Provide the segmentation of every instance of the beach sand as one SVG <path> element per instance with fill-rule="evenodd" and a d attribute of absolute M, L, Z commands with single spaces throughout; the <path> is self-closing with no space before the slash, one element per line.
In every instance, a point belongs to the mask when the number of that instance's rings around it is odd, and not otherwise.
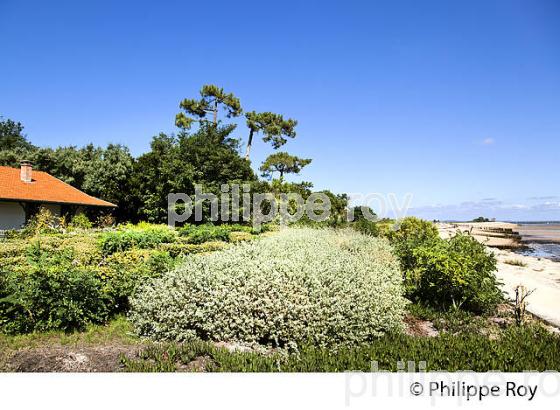
<path fill-rule="evenodd" d="M 490 249 L 495 255 L 498 261 L 496 276 L 503 282 L 502 289 L 507 296 L 514 301 L 515 297 L 515 288 L 519 285 L 525 286 L 529 291 L 533 290 L 533 292 L 527 299 L 528 304 L 527 310 L 533 314 L 543 319 L 556 327 L 560 327 L 560 262 L 555 262 L 547 259 L 521 255 L 507 250 Z M 516 266 L 506 262 L 522 262 L 526 266 Z"/>

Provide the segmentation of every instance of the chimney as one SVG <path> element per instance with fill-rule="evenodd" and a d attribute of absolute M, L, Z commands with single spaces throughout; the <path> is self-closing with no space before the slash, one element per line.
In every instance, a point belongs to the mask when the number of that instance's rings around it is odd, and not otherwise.
<path fill-rule="evenodd" d="M 22 160 L 20 163 L 21 168 L 20 173 L 21 182 L 22 181 L 28 183 L 32 182 L 32 164 L 30 161 L 26 160 Z"/>

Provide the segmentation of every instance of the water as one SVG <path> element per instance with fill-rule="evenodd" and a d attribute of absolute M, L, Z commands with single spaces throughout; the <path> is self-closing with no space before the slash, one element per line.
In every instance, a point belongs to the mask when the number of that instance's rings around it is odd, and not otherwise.
<path fill-rule="evenodd" d="M 516 250 L 516 253 L 523 255 L 544 258 L 560 262 L 560 244 L 548 244 L 532 243 L 528 243 L 527 248 L 523 249 Z"/>
<path fill-rule="evenodd" d="M 547 223 L 519 223 L 519 232 L 526 247 L 527 248 L 516 251 L 519 253 L 525 255 L 550 259 L 556 261 L 560 261 L 560 223 L 556 222 L 549 222 Z"/>

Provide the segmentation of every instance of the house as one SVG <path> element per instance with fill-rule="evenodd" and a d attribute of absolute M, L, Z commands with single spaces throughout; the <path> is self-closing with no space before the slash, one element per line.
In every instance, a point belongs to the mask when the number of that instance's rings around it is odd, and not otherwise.
<path fill-rule="evenodd" d="M 10 167 L 0 166 L 0 230 L 17 229 L 21 228 L 31 216 L 35 214 L 41 207 L 47 208 L 56 216 L 80 213 L 87 207 L 116 208 L 114 204 L 91 196 L 44 172 L 32 170 L 32 164 L 28 161 L 22 161 L 20 169 Z"/>

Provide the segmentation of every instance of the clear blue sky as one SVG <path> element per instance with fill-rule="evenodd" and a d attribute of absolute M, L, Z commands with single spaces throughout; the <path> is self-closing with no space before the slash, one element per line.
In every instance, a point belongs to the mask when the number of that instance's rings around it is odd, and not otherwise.
<path fill-rule="evenodd" d="M 560 2 L 556 0 L 452 1 L 284 1 L 280 2 L 52 1 L 0 0 L 0 115 L 23 122 L 31 142 L 43 146 L 124 143 L 136 156 L 147 150 L 153 134 L 176 131 L 173 124 L 181 98 L 195 96 L 203 83 L 214 83 L 238 94 L 245 109 L 279 112 L 299 120 L 298 137 L 284 147 L 293 154 L 314 158 L 300 178 L 314 182 L 316 188 L 344 192 L 413 193 L 413 212 L 423 217 L 463 219 L 480 214 L 505 219 L 560 219 Z M 256 166 L 271 150 L 260 140 L 254 148 Z M 246 138 L 244 127 L 237 136 Z"/>

